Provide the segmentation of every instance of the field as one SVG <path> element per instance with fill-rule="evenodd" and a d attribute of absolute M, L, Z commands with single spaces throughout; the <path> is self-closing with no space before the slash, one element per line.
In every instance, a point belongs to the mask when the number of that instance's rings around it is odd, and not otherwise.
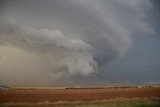
<path fill-rule="evenodd" d="M 118 88 L 113 87 L 115 88 L 74 88 L 62 89 L 42 88 L 14 88 L 2 90 L 0 90 L 0 107 L 54 107 L 75 107 L 73 106 L 80 107 L 142 107 L 140 106 L 146 107 L 144 106 L 151 107 L 160 107 L 160 88 L 151 87 L 137 88 L 131 87 L 133 88 L 127 88 L 129 87 L 123 88 Z"/>

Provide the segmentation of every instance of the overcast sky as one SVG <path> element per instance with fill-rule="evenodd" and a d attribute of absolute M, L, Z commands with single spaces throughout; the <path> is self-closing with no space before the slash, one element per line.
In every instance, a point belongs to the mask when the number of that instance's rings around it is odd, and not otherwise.
<path fill-rule="evenodd" d="M 80 85 L 132 85 L 154 83 L 160 83 L 160 33 L 159 31 L 160 27 L 159 23 L 160 15 L 159 9 L 160 3 L 158 0 L 1 0 L 0 3 L 0 84 L 12 86 L 57 86 Z"/>

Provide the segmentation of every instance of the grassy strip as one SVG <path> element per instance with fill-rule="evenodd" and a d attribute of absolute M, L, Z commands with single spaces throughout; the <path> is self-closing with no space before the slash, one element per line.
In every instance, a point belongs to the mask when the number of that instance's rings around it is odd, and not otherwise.
<path fill-rule="evenodd" d="M 150 99 L 146 98 L 134 98 L 130 99 L 124 98 L 119 98 L 115 99 L 106 100 L 94 101 L 90 101 L 84 102 L 80 101 L 68 102 L 63 101 L 55 102 L 50 102 L 46 101 L 37 103 L 13 103 L 11 102 L 0 104 L 0 107 L 160 107 L 160 102 L 159 98 Z"/>

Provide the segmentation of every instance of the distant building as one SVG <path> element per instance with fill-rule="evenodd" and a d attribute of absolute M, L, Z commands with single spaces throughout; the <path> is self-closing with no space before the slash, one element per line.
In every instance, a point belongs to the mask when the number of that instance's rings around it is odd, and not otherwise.
<path fill-rule="evenodd" d="M 137 88 L 143 88 L 143 86 L 137 86 Z"/>

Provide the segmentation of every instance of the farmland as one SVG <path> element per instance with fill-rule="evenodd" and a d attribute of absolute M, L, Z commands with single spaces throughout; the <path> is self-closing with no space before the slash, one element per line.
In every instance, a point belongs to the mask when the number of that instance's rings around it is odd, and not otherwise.
<path fill-rule="evenodd" d="M 4 90 L 0 90 L 0 103 L 2 107 L 17 107 L 17 105 L 26 106 L 26 107 L 31 106 L 36 106 L 40 105 L 44 107 L 46 106 L 44 105 L 50 105 L 49 107 L 54 105 L 54 106 L 58 105 L 59 106 L 68 105 L 70 106 L 79 105 L 80 107 L 87 104 L 89 107 L 93 104 L 98 106 L 98 105 L 102 106 L 108 104 L 112 107 L 111 104 L 116 105 L 116 103 L 119 107 L 121 105 L 123 106 L 127 104 L 140 104 L 140 103 L 144 104 L 159 105 L 160 97 L 160 88 L 158 87 L 144 87 L 140 88 L 134 87 L 131 88 L 127 87 L 122 88 L 122 87 L 114 87 L 110 88 L 69 88 L 65 89 L 61 88 L 62 89 L 48 88 L 13 88 Z"/>

